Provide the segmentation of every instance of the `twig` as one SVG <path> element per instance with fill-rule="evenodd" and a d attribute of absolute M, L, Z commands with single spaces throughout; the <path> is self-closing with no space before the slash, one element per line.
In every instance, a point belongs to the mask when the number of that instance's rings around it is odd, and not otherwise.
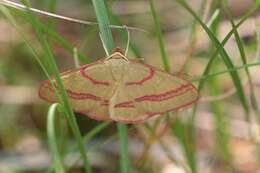
<path fill-rule="evenodd" d="M 17 9 L 22 10 L 31 10 L 31 11 L 42 15 L 47 16 L 64 20 L 85 25 L 98 25 L 98 23 L 96 22 L 87 21 L 70 17 L 60 15 L 45 11 L 39 10 L 40 9 L 30 8 L 24 5 L 14 2 L 7 0 L 0 0 L 0 4 Z M 110 28 L 117 29 L 123 29 L 128 28 L 126 29 L 142 32 L 148 32 L 145 30 L 140 28 L 128 26 L 110 25 L 109 26 Z"/>

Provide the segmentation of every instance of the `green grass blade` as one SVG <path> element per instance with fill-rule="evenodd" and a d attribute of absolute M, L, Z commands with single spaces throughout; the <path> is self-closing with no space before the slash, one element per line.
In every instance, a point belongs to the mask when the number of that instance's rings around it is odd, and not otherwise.
<path fill-rule="evenodd" d="M 110 55 L 111 53 L 113 48 L 115 48 L 115 46 L 113 38 L 112 33 L 109 27 L 109 21 L 107 13 L 107 10 L 105 4 L 103 0 L 92 0 L 93 5 L 95 10 L 96 15 L 100 31 L 102 41 L 103 39 L 104 45 L 109 53 Z"/>
<path fill-rule="evenodd" d="M 40 26 L 43 31 L 43 32 L 47 34 L 50 39 L 56 41 L 72 55 L 73 54 L 73 50 L 74 46 L 68 41 L 58 34 L 58 33 L 44 25 L 44 24 L 39 23 L 39 28 Z M 88 58 L 83 54 L 80 52 L 78 52 L 78 55 L 80 62 L 85 63 L 91 63 L 90 58 Z"/>
<path fill-rule="evenodd" d="M 206 24 L 201 21 L 201 20 L 188 4 L 183 0 L 177 0 L 177 2 L 185 8 L 201 25 L 208 35 L 211 40 L 214 44 L 217 50 L 218 48 L 220 52 L 219 52 L 227 68 L 234 68 L 234 66 L 230 58 L 222 45 L 215 36 L 212 32 L 207 26 Z M 230 74 L 232 78 L 234 84 L 237 90 L 237 93 L 244 109 L 245 113 L 247 114 L 249 113 L 249 109 L 248 105 L 243 89 L 241 82 L 241 80 L 237 72 L 238 71 L 231 71 Z"/>
<path fill-rule="evenodd" d="M 73 48 L 76 47 L 69 42 L 71 41 L 68 41 L 58 34 L 57 32 L 47 25 L 40 23 L 38 23 L 38 25 L 44 33 L 48 35 L 48 39 L 51 40 L 58 42 L 61 46 L 67 50 L 72 56 L 73 54 Z M 30 20 L 27 16 L 27 12 L 11 8 L 12 11 L 15 11 L 16 14 L 24 18 L 25 19 L 29 22 L 30 22 Z M 79 58 L 82 63 L 90 63 L 90 59 L 80 52 L 79 53 Z"/>
<path fill-rule="evenodd" d="M 92 129 L 84 136 L 83 135 L 83 140 L 86 145 L 93 137 L 94 137 L 99 133 L 110 125 L 111 125 L 111 122 L 104 122 L 102 123 L 101 123 Z M 72 151 L 76 149 L 76 146 L 74 145 L 72 145 L 69 150 L 70 151 Z"/>
<path fill-rule="evenodd" d="M 212 55 L 203 73 L 203 74 L 199 80 L 200 81 L 199 83 L 198 90 L 200 91 L 203 87 L 205 83 L 205 81 L 209 78 L 213 76 L 216 76 L 222 74 L 227 73 L 227 71 L 236 70 L 243 68 L 245 68 L 245 66 L 235 67 L 237 68 L 231 68 L 227 70 L 218 72 L 217 73 L 209 74 L 210 70 L 213 65 L 213 63 L 217 56 L 220 50 L 221 49 L 217 49 Z M 232 29 L 226 36 L 222 42 L 222 46 L 224 47 L 224 46 L 235 31 L 235 29 L 237 29 L 258 7 L 257 8 L 256 4 L 253 4 L 251 8 L 248 11 L 241 19 L 236 26 L 232 28 Z M 193 112 L 192 116 L 193 122 L 194 120 L 197 108 L 197 106 L 196 104 L 193 108 Z M 252 66 L 259 65 L 259 64 L 255 63 L 257 64 L 251 64 Z M 224 150 L 227 151 L 229 150 L 225 149 L 228 147 L 224 147 Z M 199 79 L 196 79 L 192 81 L 195 81 Z M 218 126 L 220 125 L 216 124 L 218 128 Z M 216 119 L 215 123 L 217 121 Z M 250 66 L 249 64 L 248 67 Z M 226 144 L 225 146 L 227 146 Z M 227 153 L 226 151 L 225 153 Z M 217 115 L 216 116 L 217 118 Z"/>
<path fill-rule="evenodd" d="M 60 154 L 59 147 L 56 139 L 57 139 L 55 131 L 55 113 L 57 108 L 59 104 L 57 103 L 55 103 L 50 106 L 47 117 L 47 132 L 49 145 L 51 152 L 51 153 L 53 156 L 54 167 L 55 171 L 61 173 L 65 173 L 62 162 L 62 158 Z"/>
<path fill-rule="evenodd" d="M 192 22 L 190 35 L 189 36 L 189 42 L 192 43 L 196 40 L 197 34 L 196 30 L 197 30 L 198 23 L 196 19 L 195 18 Z M 206 1 L 208 0 L 202 0 L 202 1 L 200 5 L 198 13 L 200 17 L 201 16 L 202 16 L 204 11 L 206 7 L 204 6 L 208 3 Z"/>
<path fill-rule="evenodd" d="M 254 3 L 252 5 L 246 13 L 236 25 L 226 36 L 221 43 L 223 47 L 224 47 L 227 42 L 231 37 L 234 32 L 234 28 L 236 28 L 236 29 L 245 22 L 247 18 L 253 14 L 259 7 L 260 4 Z M 200 92 L 204 85 L 206 80 L 209 73 L 214 61 L 219 53 L 220 49 L 217 49 L 210 58 L 208 64 L 207 63 L 206 67 L 203 72 L 202 77 L 199 83 L 198 87 L 198 91 Z M 193 120 L 194 118 L 196 113 L 197 107 L 197 105 L 196 104 L 193 108 Z M 206 78 L 204 78 L 205 76 Z"/>
<path fill-rule="evenodd" d="M 38 23 L 38 25 L 44 33 L 48 35 L 49 40 L 52 40 L 57 42 L 64 48 L 72 55 L 73 55 L 73 50 L 74 46 L 68 41 L 58 34 L 56 31 L 49 27 L 41 23 Z M 78 54 L 80 62 L 85 63 L 90 63 L 90 59 L 85 56 L 85 55 L 80 52 Z M 17 12 L 16 13 L 25 18 L 30 22 L 30 18 L 29 20 L 27 16 L 26 18 L 26 12 L 13 9 Z"/>
<path fill-rule="evenodd" d="M 247 18 L 257 9 L 255 5 L 256 4 L 253 4 L 249 11 L 245 14 L 235 27 L 229 32 L 223 40 L 221 44 L 222 44 L 223 48 L 224 46 L 231 37 L 234 32 L 234 28 L 236 28 L 236 29 L 241 25 L 242 25 Z M 208 72 L 209 73 L 214 61 L 219 53 L 220 49 L 217 49 L 210 58 L 208 63 L 203 73 L 203 76 L 207 76 Z M 200 91 L 203 87 L 205 83 L 205 81 L 203 80 L 201 80 L 198 86 L 198 90 Z M 196 110 L 196 107 L 195 108 Z"/>
<path fill-rule="evenodd" d="M 101 141 L 103 142 L 99 143 L 98 143 L 94 146 L 90 147 L 90 150 L 88 151 L 93 151 L 98 149 L 99 148 L 100 148 L 106 144 L 112 141 L 113 140 L 115 140 L 118 136 L 118 134 L 116 133 L 112 135 L 111 135 L 107 138 Z M 137 126 L 132 126 L 128 128 L 128 130 L 132 130 L 137 128 Z"/>
<path fill-rule="evenodd" d="M 98 133 L 99 133 L 103 130 L 111 125 L 111 122 L 105 122 L 101 123 L 92 129 L 84 136 L 83 135 L 83 140 L 86 145 L 87 145 L 88 142 L 94 137 L 98 135 Z M 69 149 L 68 147 L 66 154 L 65 152 L 63 157 L 65 157 L 70 154 L 76 152 L 77 146 L 78 145 L 74 144 L 70 146 L 69 145 Z M 94 148 L 92 147 L 99 147 L 97 146 L 98 144 L 94 145 L 96 146 L 89 146 L 88 150 L 86 151 L 89 152 Z M 77 161 L 74 161 L 76 162 L 70 165 L 73 166 L 75 165 Z"/>
<path fill-rule="evenodd" d="M 171 122 L 171 131 L 178 139 L 184 152 L 185 152 L 185 156 L 190 167 L 192 173 L 196 173 L 197 171 L 196 161 L 196 157 L 195 153 L 196 149 L 194 141 L 194 136 L 192 132 L 190 131 L 194 128 L 192 127 L 188 127 L 191 125 L 189 124 L 185 125 L 178 117 L 172 124 Z"/>
<path fill-rule="evenodd" d="M 47 6 L 49 7 L 46 7 L 50 10 L 48 11 L 54 13 L 56 12 L 57 4 L 57 0 L 51 0 L 48 2 L 47 0 Z M 47 27 L 53 29 L 55 26 L 55 21 L 54 23 L 53 18 L 48 18 Z"/>
<path fill-rule="evenodd" d="M 55 11 L 56 13 L 57 4 L 57 0 L 49 0 L 48 5 L 49 11 L 54 13 Z"/>
<path fill-rule="evenodd" d="M 210 103 L 210 109 L 211 109 L 214 116 L 215 134 L 216 137 L 215 138 L 216 147 L 217 151 L 216 150 L 217 156 L 217 157 L 221 157 L 221 161 L 222 159 L 228 167 L 226 171 L 229 172 L 231 172 L 227 170 L 230 170 L 232 168 L 231 157 L 229 142 L 230 137 L 228 127 L 228 123 L 227 118 L 225 115 L 225 113 L 222 108 L 223 106 L 221 102 L 219 101 L 215 101 Z M 209 89 L 212 96 L 216 96 L 220 95 L 219 85 L 217 81 L 218 80 L 211 78 L 213 79 L 209 80 Z"/>
<path fill-rule="evenodd" d="M 1 11 L 8 20 L 14 27 L 18 33 L 22 38 L 24 41 L 26 45 L 29 49 L 37 62 L 42 69 L 45 75 L 49 78 L 50 78 L 50 76 L 47 70 L 43 64 L 40 59 L 40 57 L 37 52 L 34 48 L 30 43 L 28 38 L 25 34 L 25 33 L 16 21 L 12 15 L 6 7 L 2 5 L 0 5 L 0 9 Z"/>
<path fill-rule="evenodd" d="M 195 20 L 192 21 L 191 28 L 189 35 L 189 45 L 188 43 L 189 47 L 187 49 L 188 52 L 185 58 L 185 59 L 184 63 L 185 62 L 182 67 L 181 66 L 180 72 L 185 72 L 188 68 L 190 58 L 191 60 L 191 56 L 192 56 L 197 42 L 197 38 L 198 32 L 197 33 L 198 27 L 199 26 L 197 20 L 193 19 Z M 204 0 L 202 1 L 201 1 L 198 13 L 200 17 L 203 13 L 205 8 L 206 2 L 208 0 Z"/>
<path fill-rule="evenodd" d="M 189 141 L 189 142 L 191 145 L 195 145 L 196 141 L 195 139 L 194 132 L 195 129 L 192 124 L 189 124 L 189 126 L 186 126 L 180 129 L 172 128 L 173 134 L 177 137 L 179 141 L 182 146 L 185 153 L 186 159 L 193 173 L 195 173 L 197 172 L 195 155 L 195 147 L 193 147 L 192 153 L 187 145 L 186 145 L 181 136 L 184 131 L 186 131 L 190 138 Z M 165 46 L 163 40 L 161 30 L 161 28 L 158 15 L 156 13 L 154 2 L 154 0 L 149 0 L 150 7 L 154 22 L 156 30 L 156 34 L 160 49 L 162 62 L 163 62 L 164 68 L 166 71 L 170 72 L 170 66 L 167 55 L 165 50 Z M 181 127 L 182 125 L 180 121 L 178 120 L 177 120 L 174 125 L 176 125 L 176 127 Z"/>
<path fill-rule="evenodd" d="M 215 146 L 217 151 L 216 152 L 216 157 L 217 159 L 221 159 L 221 161 L 224 161 L 227 166 L 224 171 L 230 172 L 227 170 L 230 170 L 231 166 L 231 157 L 229 145 L 229 140 L 230 136 L 228 130 L 228 125 L 226 121 L 225 111 L 222 109 L 223 105 L 220 101 L 214 101 L 209 103 L 210 109 L 211 109 L 214 121 L 215 134 L 215 141 L 216 145 Z M 219 95 L 221 90 L 219 84 L 218 80 L 215 78 L 211 78 L 208 83 L 209 85 L 209 89 L 210 95 L 214 96 L 218 96 Z M 211 25 L 212 34 L 216 35 L 217 36 L 218 34 L 221 17 L 220 15 L 217 15 L 214 20 L 210 21 Z M 221 1 L 218 1 L 212 4 L 212 11 L 218 11 L 221 7 Z M 218 67 L 219 61 L 210 69 L 213 70 L 218 69 Z M 214 50 L 214 43 L 210 44 L 210 50 Z"/>
<path fill-rule="evenodd" d="M 193 80 L 192 78 L 192 82 L 202 81 L 203 80 L 204 82 L 208 79 L 212 77 L 216 77 L 216 76 L 224 74 L 229 73 L 232 71 L 236 71 L 242 69 L 248 68 L 250 67 L 259 66 L 260 64 L 259 60 L 258 62 L 252 63 L 247 64 L 239 66 L 225 70 L 216 72 L 214 73 L 209 74 L 196 77 Z"/>
<path fill-rule="evenodd" d="M 169 63 L 165 48 L 164 41 L 163 43 L 163 38 L 162 36 L 160 23 L 158 15 L 156 13 L 154 2 L 154 0 L 149 0 L 150 7 L 154 22 L 156 31 L 156 35 L 158 40 L 159 45 L 161 54 L 161 56 L 164 68 L 167 72 L 170 72 L 170 63 Z"/>
<path fill-rule="evenodd" d="M 195 137 L 196 130 L 193 123 L 191 119 L 187 126 L 184 126 L 180 120 L 179 119 L 171 126 L 175 126 L 177 127 L 172 127 L 172 134 L 174 134 L 177 138 L 181 145 L 185 154 L 185 157 L 193 173 L 197 172 L 196 153 L 196 135 Z M 192 55 L 197 39 L 197 32 L 196 32 L 198 24 L 197 20 L 193 20 L 189 39 L 190 45 L 188 49 L 188 53 L 185 61 L 187 62 L 187 61 Z M 206 0 L 203 0 L 200 5 L 199 12 L 200 15 L 202 15 L 205 8 L 206 2 Z M 189 136 L 189 141 L 185 141 L 182 136 L 184 134 Z M 184 64 L 181 69 L 181 71 L 187 69 L 186 64 Z M 185 142 L 189 142 L 190 146 L 185 144 Z M 192 149 L 191 150 L 190 145 L 192 145 Z"/>
<path fill-rule="evenodd" d="M 1 11 L 7 18 L 17 31 L 31 51 L 31 52 L 36 60 L 39 64 L 43 70 L 46 76 L 49 76 L 48 70 L 46 69 L 40 60 L 40 58 L 37 52 L 31 45 L 27 38 L 28 38 L 23 31 L 16 22 L 12 15 L 5 6 L 0 6 L 0 9 Z M 59 153 L 55 152 L 55 164 L 56 170 L 58 170 L 60 172 L 65 172 L 62 166 L 60 157 Z M 49 140 L 50 144 L 55 151 L 59 151 L 55 149 L 56 147 L 56 143 L 55 139 L 51 141 L 50 142 Z M 50 112 L 54 112 L 55 109 L 56 109 L 56 104 L 55 106 L 53 104 L 52 109 L 52 110 L 49 111 L 49 114 L 53 114 Z M 50 138 L 52 138 L 54 134 L 55 133 L 48 133 Z M 53 167 L 50 167 L 52 168 L 48 170 L 53 170 Z M 49 129 L 53 128 L 49 126 Z M 47 116 L 50 117 L 51 115 Z M 52 153 L 54 153 L 53 151 Z M 50 126 L 50 123 L 49 124 Z"/>
<path fill-rule="evenodd" d="M 247 60 L 243 44 L 240 37 L 238 32 L 236 28 L 235 29 L 235 24 L 233 20 L 230 12 L 228 8 L 227 10 L 227 2 L 225 1 L 226 10 L 225 10 L 228 17 L 231 23 L 232 27 L 234 30 L 234 34 L 238 49 L 239 49 L 240 57 L 243 64 L 244 65 L 248 64 L 247 63 Z M 256 97 L 255 95 L 254 88 L 251 76 L 248 67 L 245 68 L 246 73 L 249 83 L 250 91 L 250 95 L 252 103 L 252 107 L 253 107 L 256 113 L 260 111 L 259 110 Z M 258 118 L 259 120 L 259 117 Z"/>
<path fill-rule="evenodd" d="M 112 50 L 115 46 L 113 39 L 113 37 L 111 31 L 109 27 L 109 22 L 107 13 L 107 9 L 103 0 L 92 0 L 93 5 L 95 10 L 96 15 L 99 26 L 101 37 L 103 41 L 104 45 L 109 53 L 111 54 Z M 119 123 L 117 124 L 120 140 L 120 158 L 121 172 L 124 173 L 128 173 L 130 169 L 129 166 L 128 153 L 127 130 L 127 126 L 123 124 Z"/>
<path fill-rule="evenodd" d="M 119 122 L 117 126 L 119 131 L 120 147 L 120 152 L 121 162 L 120 164 L 121 168 L 121 172 L 124 173 L 128 173 L 130 169 L 129 168 L 128 150 L 128 141 L 127 130 L 127 126 L 121 123 L 120 124 Z"/>
<path fill-rule="evenodd" d="M 38 23 L 40 23 L 34 15 L 29 11 L 28 12 L 28 16 L 31 21 L 32 26 L 36 32 L 37 36 L 44 51 L 46 60 L 49 66 L 49 71 L 54 75 L 60 95 L 62 105 L 62 109 L 63 108 L 68 121 L 73 133 L 76 138 L 81 155 L 84 163 L 85 171 L 89 173 L 92 172 L 91 169 L 86 153 L 85 147 L 84 147 L 79 129 L 77 125 L 76 119 L 73 111 L 71 107 L 70 106 L 66 91 L 62 83 L 62 81 L 60 77 L 58 68 L 55 62 L 55 59 L 50 48 L 50 46 L 47 40 L 43 35 L 45 34 L 43 33 L 42 33 Z M 26 1 L 23 2 L 27 5 L 25 6 L 29 6 L 29 3 Z"/>
<path fill-rule="evenodd" d="M 215 137 L 216 159 L 219 159 L 224 162 L 226 166 L 224 167 L 225 172 L 230 172 L 231 168 L 232 170 L 232 165 L 229 142 L 230 136 L 228 130 L 228 128 L 227 119 L 225 115 L 225 111 L 222 109 L 223 105 L 221 101 L 215 100 L 217 101 L 210 102 L 209 104 L 212 114 L 214 118 Z M 208 83 L 208 87 L 209 89 L 210 95 L 215 96 L 221 95 L 220 94 L 221 90 L 217 78 L 211 78 Z M 213 34 L 217 36 L 221 19 L 219 15 L 217 15 L 217 17 L 211 23 L 211 29 Z M 213 3 L 212 10 L 213 11 L 219 10 L 221 7 L 221 1 L 217 1 L 219 2 Z M 219 60 L 211 69 L 212 70 L 218 69 Z M 214 51 L 214 44 L 210 44 L 210 50 Z"/>
<path fill-rule="evenodd" d="M 253 14 L 253 12 L 257 9 L 256 4 L 253 4 L 249 11 L 242 17 L 242 18 L 238 23 L 226 36 L 223 40 L 221 44 L 222 44 L 223 48 L 224 46 L 228 41 L 231 37 L 234 32 L 235 27 L 236 29 L 246 21 L 246 20 L 249 16 Z M 207 76 L 208 72 L 209 73 L 214 61 L 219 53 L 220 49 L 217 49 L 210 58 L 210 59 L 203 73 L 203 76 Z M 201 80 L 198 87 L 199 92 L 203 87 L 205 82 L 203 81 L 205 80 Z"/>
<path fill-rule="evenodd" d="M 256 25 L 256 45 L 257 43 L 256 52 L 256 59 L 260 60 L 260 23 L 259 21 Z"/>
<path fill-rule="evenodd" d="M 211 27 L 216 20 L 220 17 L 220 9 L 218 9 L 220 8 L 216 9 L 207 23 L 207 26 L 210 27 Z"/>
<path fill-rule="evenodd" d="M 90 139 L 97 135 L 97 134 L 106 128 L 113 123 L 109 122 L 104 122 L 102 123 L 101 123 L 94 128 L 83 137 L 84 142 L 87 143 L 89 140 L 90 142 Z"/>

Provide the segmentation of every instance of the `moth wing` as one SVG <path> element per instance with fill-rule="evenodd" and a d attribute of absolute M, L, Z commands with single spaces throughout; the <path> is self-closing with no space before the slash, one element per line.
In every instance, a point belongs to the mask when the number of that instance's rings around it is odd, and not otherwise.
<path fill-rule="evenodd" d="M 112 120 L 117 121 L 128 123 L 140 123 L 149 118 L 149 115 L 142 111 L 136 108 L 133 101 L 128 95 L 126 88 L 122 85 L 119 85 L 112 98 L 111 97 L 110 106 L 110 115 Z"/>
<path fill-rule="evenodd" d="M 128 91 L 128 95 L 134 103 L 135 108 L 151 116 L 158 114 L 162 114 L 168 112 L 176 111 L 182 108 L 186 107 L 190 105 L 198 100 L 198 93 L 195 87 L 189 82 L 179 77 L 165 72 L 148 65 L 130 61 L 128 67 L 125 77 L 124 81 L 125 91 Z"/>
<path fill-rule="evenodd" d="M 78 69 L 65 72 L 61 74 L 61 78 L 64 86 L 66 90 L 71 105 L 74 111 L 79 112 L 85 114 L 91 118 L 99 120 L 106 120 L 110 119 L 108 110 L 109 100 L 111 97 L 114 87 L 114 81 L 109 68 L 103 61 L 96 61 L 96 62 L 89 64 L 83 66 Z M 57 102 L 57 98 L 55 96 L 55 90 L 51 85 L 50 81 L 46 81 L 39 87 L 39 96 L 43 99 L 50 102 Z M 54 85 L 56 85 L 55 82 L 54 80 Z"/>

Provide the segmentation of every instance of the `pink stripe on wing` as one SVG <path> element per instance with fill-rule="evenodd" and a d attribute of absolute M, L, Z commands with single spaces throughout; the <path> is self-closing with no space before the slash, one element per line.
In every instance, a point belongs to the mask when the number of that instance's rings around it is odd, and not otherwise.
<path fill-rule="evenodd" d="M 145 82 L 153 78 L 154 74 L 155 74 L 155 70 L 151 67 L 145 64 L 141 64 L 144 66 L 149 69 L 149 74 L 142 79 L 138 81 L 136 81 L 126 82 L 126 85 L 141 85 Z"/>
<path fill-rule="evenodd" d="M 184 85 L 183 85 L 176 89 L 165 92 L 160 94 L 154 95 L 147 95 L 139 97 L 135 99 L 136 102 L 149 101 L 161 101 L 169 99 L 183 94 L 188 91 L 193 89 L 192 85 L 188 84 Z"/>
<path fill-rule="evenodd" d="M 96 62 L 94 63 L 88 64 L 84 66 L 83 65 L 80 69 L 80 73 L 82 76 L 90 81 L 95 85 L 102 85 L 109 86 L 110 84 L 109 82 L 97 80 L 93 78 L 86 73 L 86 69 L 90 67 L 98 64 L 102 64 L 102 62 Z"/>

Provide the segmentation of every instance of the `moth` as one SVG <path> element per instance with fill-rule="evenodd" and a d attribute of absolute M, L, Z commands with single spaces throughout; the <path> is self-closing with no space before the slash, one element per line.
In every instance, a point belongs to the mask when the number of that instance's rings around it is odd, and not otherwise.
<path fill-rule="evenodd" d="M 75 69 L 61 73 L 61 78 L 69 99 L 71 105 L 74 111 L 84 114 L 93 119 L 98 120 L 111 120 L 126 123 L 141 123 L 150 118 L 156 115 L 176 111 L 189 106 L 198 100 L 198 94 L 197 90 L 190 82 L 175 75 L 173 75 L 146 64 L 139 62 L 141 61 L 130 60 L 125 56 L 120 48 L 115 48 L 111 56 L 101 60 L 96 61 L 92 63 L 84 65 L 77 69 Z M 55 90 L 52 86 L 50 81 L 48 80 L 42 83 L 39 89 L 39 96 L 43 99 L 49 102 L 56 102 L 58 101 L 55 95 Z"/>

